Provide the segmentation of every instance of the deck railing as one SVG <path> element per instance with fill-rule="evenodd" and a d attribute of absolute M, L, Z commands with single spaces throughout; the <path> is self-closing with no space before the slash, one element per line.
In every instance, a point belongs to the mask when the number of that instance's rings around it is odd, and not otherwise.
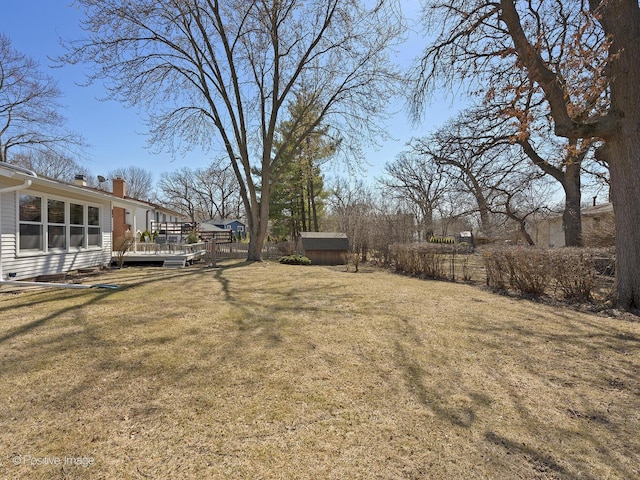
<path fill-rule="evenodd" d="M 172 254 L 176 255 L 193 253 L 201 251 L 211 252 L 212 241 L 207 241 L 188 244 L 180 243 L 150 242 L 143 242 L 137 241 L 134 248 L 127 253 L 130 255 L 163 255 Z M 218 259 L 235 258 L 247 258 L 249 245 L 250 244 L 242 242 L 216 243 L 216 256 Z M 276 259 L 282 257 L 283 253 L 276 243 L 265 242 L 262 252 L 263 259 Z"/>
<path fill-rule="evenodd" d="M 181 254 L 196 253 L 194 252 L 205 250 L 207 247 L 205 242 L 200 242 L 188 244 L 177 243 L 149 242 L 143 242 L 137 241 L 133 250 L 131 251 L 137 254 L 147 254 L 151 255 L 158 254 Z"/>
<path fill-rule="evenodd" d="M 249 244 L 244 242 L 234 242 L 230 243 L 217 244 L 216 253 L 217 258 L 221 259 L 228 258 L 247 258 L 248 252 Z M 263 259 L 272 259 L 279 258 L 283 255 L 276 243 L 265 242 L 262 251 L 262 255 Z"/>

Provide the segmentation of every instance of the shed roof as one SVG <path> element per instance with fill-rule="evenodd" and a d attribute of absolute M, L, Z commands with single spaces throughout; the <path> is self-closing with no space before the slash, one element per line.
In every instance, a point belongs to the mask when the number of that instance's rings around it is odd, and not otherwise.
<path fill-rule="evenodd" d="M 224 229 L 212 224 L 205 222 L 199 224 L 199 227 L 200 231 L 205 232 L 228 233 L 231 231 L 228 229 Z"/>
<path fill-rule="evenodd" d="M 307 250 L 344 251 L 349 250 L 349 242 L 346 234 L 335 232 L 301 232 L 302 249 Z"/>

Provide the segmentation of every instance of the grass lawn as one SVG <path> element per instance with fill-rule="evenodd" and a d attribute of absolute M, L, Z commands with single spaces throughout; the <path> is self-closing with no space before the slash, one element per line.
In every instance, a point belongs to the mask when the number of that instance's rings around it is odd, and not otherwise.
<path fill-rule="evenodd" d="M 633 315 L 610 318 L 495 295 L 474 286 L 418 280 L 371 269 L 349 274 L 340 269 L 288 266 L 275 263 L 251 264 L 228 261 L 217 270 L 197 266 L 176 270 L 145 267 L 109 272 L 92 281 L 121 284 L 121 290 L 30 290 L 0 295 L 0 478 L 63 479 L 454 479 L 585 479 L 640 478 L 640 322 Z"/>

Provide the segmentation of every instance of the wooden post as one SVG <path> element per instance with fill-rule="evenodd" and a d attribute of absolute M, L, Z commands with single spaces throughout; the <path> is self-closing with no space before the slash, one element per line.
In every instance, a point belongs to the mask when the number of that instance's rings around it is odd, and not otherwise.
<path fill-rule="evenodd" d="M 217 267 L 216 262 L 216 257 L 217 243 L 214 235 L 213 241 L 211 242 L 210 253 L 211 261 L 210 266 L 214 268 L 216 268 Z"/>

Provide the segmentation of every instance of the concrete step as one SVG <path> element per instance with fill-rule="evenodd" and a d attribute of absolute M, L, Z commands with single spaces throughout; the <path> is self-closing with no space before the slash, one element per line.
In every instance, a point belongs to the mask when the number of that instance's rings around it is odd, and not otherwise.
<path fill-rule="evenodd" d="M 164 259 L 163 266 L 165 268 L 183 268 L 186 266 L 187 258 L 186 256 L 177 256 L 175 257 L 169 257 Z"/>

